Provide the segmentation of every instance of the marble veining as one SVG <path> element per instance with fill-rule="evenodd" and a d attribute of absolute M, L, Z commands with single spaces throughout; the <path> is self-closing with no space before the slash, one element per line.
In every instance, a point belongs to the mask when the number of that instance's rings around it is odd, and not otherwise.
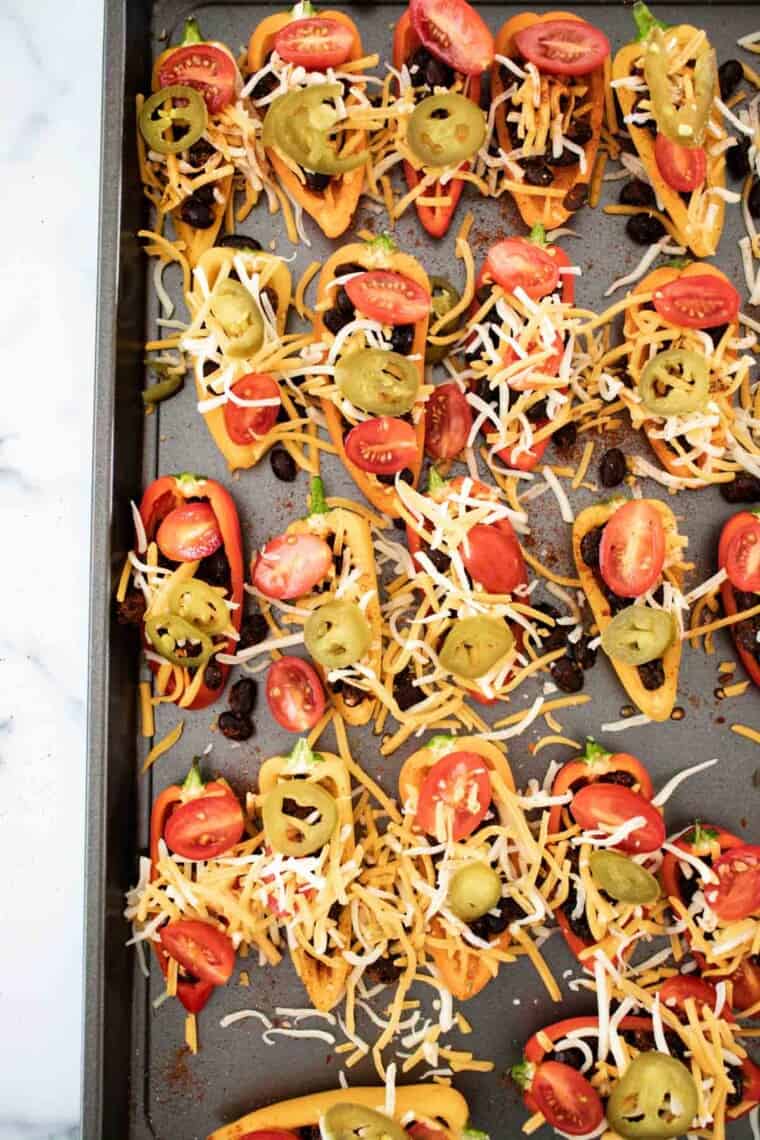
<path fill-rule="evenodd" d="M 0 198 L 3 214 L 3 253 L 0 259 L 0 333 L 3 397 L 0 407 L 0 595 L 3 599 L 0 638 L 0 918 L 0 1140 L 73 1140 L 78 1134 L 80 1067 L 82 912 L 90 472 L 96 279 L 102 4 L 99 0 L 38 1 L 0 0 L 0 42 L 4 48 L 0 84 L 4 128 L 0 144 Z"/>

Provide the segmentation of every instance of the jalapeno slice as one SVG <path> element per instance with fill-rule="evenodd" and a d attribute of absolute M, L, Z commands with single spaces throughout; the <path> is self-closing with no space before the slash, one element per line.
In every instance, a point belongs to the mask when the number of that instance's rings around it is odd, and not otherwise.
<path fill-rule="evenodd" d="M 455 93 L 431 95 L 419 103 L 410 118 L 407 129 L 407 141 L 412 151 L 421 162 L 430 167 L 456 166 L 472 157 L 482 147 L 486 134 L 486 124 L 484 114 L 478 106 L 466 97 Z"/>
<path fill-rule="evenodd" d="M 514 644 L 514 637 L 506 622 L 497 618 L 479 616 L 459 619 L 447 634 L 439 653 L 439 660 L 446 670 L 466 678 L 478 678 L 487 672 L 511 650 Z"/>
<path fill-rule="evenodd" d="M 214 646 L 210 637 L 196 625 L 175 614 L 165 614 L 147 619 L 146 634 L 148 640 L 158 654 L 170 663 L 192 669 L 197 669 L 208 661 L 214 651 Z"/>
<path fill-rule="evenodd" d="M 626 1140 L 666 1140 L 683 1135 L 690 1130 L 698 1108 L 697 1090 L 690 1071 L 674 1057 L 652 1051 L 640 1053 L 632 1060 L 623 1075 L 613 1088 L 607 1107 L 607 1119 L 613 1130 Z"/>
<path fill-rule="evenodd" d="M 380 349 L 365 348 L 350 352 L 340 358 L 335 367 L 335 380 L 338 387 L 348 400 L 357 407 L 373 415 L 399 416 L 411 410 L 415 402 L 420 386 L 420 377 L 416 364 L 397 352 Z"/>
<path fill-rule="evenodd" d="M 145 100 L 140 110 L 138 122 L 140 131 L 149 148 L 161 154 L 168 155 L 176 154 L 192 146 L 205 132 L 208 118 L 205 100 L 194 88 L 183 85 L 173 85 L 161 89 Z M 182 133 L 175 139 L 174 134 L 178 128 Z"/>
<path fill-rule="evenodd" d="M 241 282 L 226 278 L 215 289 L 210 302 L 210 310 L 213 317 L 218 321 L 229 341 L 226 347 L 227 355 L 238 358 L 248 356 L 256 352 L 263 342 L 264 328 L 263 317 L 254 298 Z"/>
<path fill-rule="evenodd" d="M 642 373 L 639 382 L 639 393 L 646 408 L 653 413 L 660 416 L 681 415 L 700 410 L 706 404 L 709 394 L 709 372 L 706 358 L 698 352 L 679 349 L 670 349 L 659 353 L 649 360 Z"/>
<path fill-rule="evenodd" d="M 592 852 L 589 858 L 589 868 L 595 884 L 617 901 L 632 904 L 642 905 L 654 903 L 661 893 L 658 882 L 654 875 L 626 855 L 614 851 L 598 850 Z"/>
<path fill-rule="evenodd" d="M 610 657 L 624 664 L 634 666 L 642 665 L 661 657 L 673 642 L 675 631 L 672 615 L 664 611 L 641 605 L 634 605 L 621 610 L 613 619 L 602 634 L 602 647 Z"/>
<path fill-rule="evenodd" d="M 430 280 L 431 288 L 431 324 L 444 317 L 458 304 L 461 298 L 457 289 L 444 277 L 433 276 Z M 450 350 L 450 346 L 431 344 L 428 340 L 425 351 L 425 362 L 430 363 L 440 363 L 446 356 Z M 454 331 L 452 325 L 447 322 L 439 330 L 440 334 L 450 333 Z"/>
<path fill-rule="evenodd" d="M 673 101 L 671 82 L 668 73 L 668 59 L 665 34 L 661 28 L 654 27 L 650 32 L 644 57 L 644 74 L 658 128 L 661 133 L 682 146 L 698 146 L 703 142 L 713 103 L 717 78 L 717 66 L 715 52 L 707 42 L 698 50 L 693 75 L 693 97 L 677 109 Z"/>
<path fill-rule="evenodd" d="M 363 612 L 356 603 L 342 600 L 335 600 L 321 605 L 311 613 L 304 626 L 304 635 L 306 647 L 313 658 L 326 669 L 336 669 L 350 666 L 362 658 L 368 650 L 372 637 L 371 628 Z"/>
<path fill-rule="evenodd" d="M 262 816 L 267 843 L 278 853 L 294 857 L 307 856 L 321 849 L 332 837 L 338 823 L 338 812 L 336 800 L 326 789 L 314 781 L 299 779 L 281 781 L 265 797 L 262 807 Z M 289 801 L 297 805 L 297 815 L 289 805 Z M 318 813 L 320 819 L 312 820 L 313 813 Z"/>
<path fill-rule="evenodd" d="M 320 1120 L 320 1130 L 323 1140 L 410 1140 L 410 1136 L 400 1125 L 384 1114 L 360 1105 L 345 1103 L 332 1105 Z"/>
<path fill-rule="evenodd" d="M 187 621 L 209 635 L 221 633 L 229 624 L 229 611 L 222 597 L 209 585 L 197 578 L 176 583 L 169 592 L 167 603 L 169 611 Z"/>
<path fill-rule="evenodd" d="M 338 155 L 332 136 L 334 132 L 341 130 L 341 122 L 335 102 L 343 93 L 342 85 L 336 83 L 314 84 L 277 97 L 270 105 L 263 124 L 263 140 L 265 147 L 278 149 L 306 170 L 327 175 L 337 175 L 351 171 L 364 164 L 370 153 L 366 150 L 348 155 Z"/>
<path fill-rule="evenodd" d="M 481 917 L 497 905 L 501 898 L 501 879 L 497 872 L 488 864 L 484 862 L 473 861 L 465 864 L 455 872 L 450 881 L 448 896 L 448 904 L 453 913 L 464 922 L 469 923 Z"/>

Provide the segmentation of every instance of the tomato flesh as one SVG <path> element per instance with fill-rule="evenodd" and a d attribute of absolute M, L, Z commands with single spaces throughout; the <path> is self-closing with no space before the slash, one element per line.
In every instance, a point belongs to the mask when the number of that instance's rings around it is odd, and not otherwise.
<path fill-rule="evenodd" d="M 714 987 L 708 982 L 698 977 L 680 975 L 669 978 L 664 982 L 659 991 L 662 1004 L 668 1008 L 679 1013 L 684 1012 L 686 1000 L 693 997 L 698 1011 L 704 1005 L 714 1011 L 717 1004 L 717 993 Z M 733 1021 L 733 1016 L 728 1008 L 724 1008 L 721 1012 L 721 1017 Z"/>
<path fill-rule="evenodd" d="M 288 731 L 301 733 L 309 730 L 318 722 L 324 711 L 326 701 L 323 687 L 317 672 L 311 664 L 297 657 L 285 656 L 272 663 L 269 668 L 266 681 L 266 697 L 271 713 L 279 725 Z"/>
<path fill-rule="evenodd" d="M 414 31 L 425 47 L 436 57 L 442 60 L 455 70 L 467 75 L 478 75 L 490 67 L 494 56 L 494 38 L 484 21 L 466 0 L 410 0 L 409 10 Z"/>
<path fill-rule="evenodd" d="M 760 846 L 744 845 L 732 849 L 720 856 L 713 864 L 713 870 L 719 879 L 718 884 L 707 884 L 704 892 L 708 903 L 721 922 L 729 923 L 743 919 L 760 911 Z"/>
<path fill-rule="evenodd" d="M 278 32 L 274 40 L 274 48 L 282 59 L 307 70 L 323 70 L 343 64 L 351 57 L 354 42 L 351 29 L 340 21 L 327 17 L 311 17 L 292 21 Z"/>
<path fill-rule="evenodd" d="M 726 279 L 710 274 L 683 276 L 666 284 L 655 291 L 653 301 L 656 311 L 667 321 L 677 326 L 702 329 L 708 329 L 735 321 L 740 307 L 740 294 Z"/>
<path fill-rule="evenodd" d="M 363 471 L 375 474 L 394 474 L 415 464 L 419 455 L 418 443 L 414 427 L 406 421 L 393 417 L 383 416 L 358 423 L 345 437 L 344 445 L 348 459 Z"/>
<path fill-rule="evenodd" d="M 427 401 L 425 407 L 425 449 L 427 454 L 435 459 L 452 459 L 459 455 L 467 443 L 472 426 L 472 410 L 464 394 L 455 382 L 451 382 L 437 386 Z"/>
<path fill-rule="evenodd" d="M 427 317 L 430 311 L 431 296 L 419 283 L 400 273 L 387 270 L 374 270 L 351 277 L 345 284 L 345 290 L 356 309 L 366 317 L 390 325 L 413 324 Z"/>
<path fill-rule="evenodd" d="M 660 578 L 665 558 L 665 532 L 661 516 L 655 507 L 643 500 L 633 500 L 618 508 L 604 527 L 600 545 L 600 571 L 606 585 L 620 597 L 633 598 L 641 596 L 653 588 Z"/>
<path fill-rule="evenodd" d="M 539 20 L 518 32 L 515 37 L 516 46 L 523 57 L 536 65 L 539 70 L 551 74 L 570 75 L 575 76 L 588 74 L 601 65 L 610 53 L 610 43 L 602 31 L 581 20 L 558 19 L 545 21 Z"/>
<path fill-rule="evenodd" d="M 326 577 L 333 563 L 333 552 L 328 543 L 318 535 L 286 533 L 270 540 L 254 558 L 251 571 L 253 585 L 268 598 L 283 600 L 297 598 L 307 593 Z"/>
<path fill-rule="evenodd" d="M 519 286 L 532 300 L 538 300 L 555 291 L 559 281 L 559 266 L 552 256 L 544 249 L 524 238 L 506 238 L 490 248 L 483 272 L 508 292 L 514 292 Z"/>
<path fill-rule="evenodd" d="M 691 192 L 704 184 L 707 169 L 706 154 L 703 148 L 682 146 L 662 134 L 658 134 L 655 143 L 655 159 L 660 173 L 667 184 L 673 189 L 680 192 Z"/>
<path fill-rule="evenodd" d="M 216 114 L 234 101 L 237 79 L 237 68 L 234 60 L 225 50 L 210 43 L 199 43 L 179 47 L 167 55 L 158 69 L 158 86 L 162 88 L 177 85 L 189 86 L 197 90 L 202 96 L 210 113 Z"/>
<path fill-rule="evenodd" d="M 197 920 L 183 919 L 169 923 L 160 930 L 161 943 L 166 952 L 195 977 L 202 981 L 215 985 L 223 985 L 229 980 L 235 964 L 235 950 L 229 937 L 209 923 Z"/>
<path fill-rule="evenodd" d="M 760 592 L 760 518 L 747 511 L 748 518 L 746 522 L 731 538 L 726 551 L 725 567 L 729 580 L 735 589 L 745 592 Z"/>
<path fill-rule="evenodd" d="M 156 535 L 156 541 L 159 549 L 166 558 L 176 562 L 184 562 L 193 561 L 207 557 L 217 551 L 222 546 L 222 536 L 214 511 L 208 503 L 199 501 L 184 504 L 171 511 L 161 522 Z"/>
<path fill-rule="evenodd" d="M 478 524 L 471 528 L 459 549 L 466 569 L 475 586 L 480 585 L 486 592 L 494 594 L 510 594 L 525 581 L 525 568 L 518 540 L 508 521 L 503 519 L 499 525 Z"/>
<path fill-rule="evenodd" d="M 446 1140 L 446 1134 L 442 1130 L 433 1128 L 426 1124 L 418 1121 L 407 1128 L 410 1137 L 414 1138 L 414 1140 Z"/>
<path fill-rule="evenodd" d="M 168 819 L 164 831 L 164 837 L 170 850 L 187 859 L 196 860 L 216 858 L 239 842 L 244 832 L 244 821 L 242 809 L 234 795 L 226 790 L 218 793 L 204 794 L 176 807 Z"/>
<path fill-rule="evenodd" d="M 644 823 L 624 837 L 616 846 L 624 852 L 640 854 L 658 850 L 665 840 L 666 834 L 663 818 L 654 806 L 643 796 L 626 787 L 596 782 L 577 791 L 570 805 L 571 814 L 582 829 L 595 831 L 601 829 L 615 831 L 628 821 L 636 817 L 643 817 Z"/>
<path fill-rule="evenodd" d="M 568 1065 L 555 1061 L 545 1061 L 537 1066 L 530 1088 L 530 1096 L 549 1124 L 568 1135 L 581 1136 L 593 1131 L 602 1123 L 604 1110 L 600 1096 L 584 1075 Z"/>
<path fill-rule="evenodd" d="M 476 753 L 462 751 L 452 753 L 442 758 L 431 767 L 420 789 L 416 818 L 418 825 L 429 834 L 436 835 L 439 812 L 438 804 L 444 804 L 443 818 L 451 817 L 451 833 L 454 840 L 458 841 L 472 834 L 487 813 L 491 799 L 491 784 L 487 767 L 482 757 Z"/>
<path fill-rule="evenodd" d="M 278 386 L 274 378 L 266 374 L 251 373 L 238 380 L 231 388 L 232 396 L 244 401 L 268 401 L 264 406 L 247 406 L 236 403 L 232 397 L 222 406 L 226 430 L 233 443 L 244 446 L 266 436 L 276 423 L 281 405 L 281 400 Z"/>

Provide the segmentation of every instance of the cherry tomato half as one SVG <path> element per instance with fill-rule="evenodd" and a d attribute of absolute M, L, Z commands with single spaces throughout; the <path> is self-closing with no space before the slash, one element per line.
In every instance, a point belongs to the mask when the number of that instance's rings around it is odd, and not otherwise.
<path fill-rule="evenodd" d="M 294 1132 L 278 1129 L 268 1129 L 247 1133 L 240 1137 L 240 1140 L 299 1140 L 298 1135 Z"/>
<path fill-rule="evenodd" d="M 412 425 L 405 421 L 394 417 L 383 416 L 360 422 L 345 436 L 344 445 L 348 459 L 362 470 L 375 474 L 392 474 L 414 465 L 418 457 L 418 447 L 416 434 Z"/>
<path fill-rule="evenodd" d="M 333 563 L 333 552 L 328 543 L 318 535 L 286 533 L 270 540 L 256 555 L 252 563 L 251 572 L 253 585 L 269 598 L 283 600 L 297 598 L 307 593 L 325 578 Z"/>
<path fill-rule="evenodd" d="M 629 598 L 641 596 L 651 589 L 659 579 L 665 559 L 665 532 L 660 514 L 652 504 L 644 500 L 633 500 L 618 508 L 604 527 L 600 547 L 600 571 L 606 585 L 618 596 Z"/>
<path fill-rule="evenodd" d="M 658 133 L 655 144 L 655 157 L 658 169 L 668 186 L 680 192 L 690 192 L 701 186 L 705 182 L 707 166 L 704 148 L 683 146 Z"/>
<path fill-rule="evenodd" d="M 472 411 L 464 393 L 460 389 L 456 383 L 451 382 L 437 386 L 425 404 L 425 449 L 427 454 L 435 459 L 453 459 L 465 448 L 472 426 Z"/>
<path fill-rule="evenodd" d="M 663 319 L 677 326 L 702 329 L 708 329 L 735 321 L 740 308 L 740 294 L 726 279 L 711 274 L 683 276 L 666 284 L 655 291 L 653 302 L 656 310 Z"/>
<path fill-rule="evenodd" d="M 494 38 L 484 21 L 466 0 L 410 0 L 409 10 L 414 31 L 427 49 L 436 57 L 444 61 L 456 71 L 469 75 L 478 75 L 491 66 L 494 55 Z"/>
<path fill-rule="evenodd" d="M 549 1124 L 569 1135 L 584 1135 L 597 1129 L 604 1116 L 604 1109 L 598 1093 L 582 1073 L 568 1065 L 555 1061 L 545 1061 L 537 1066 L 530 1088 L 530 1096 Z"/>
<path fill-rule="evenodd" d="M 584 830 L 596 830 L 603 826 L 615 831 L 633 817 L 642 817 L 646 822 L 629 834 L 617 846 L 618 850 L 639 854 L 659 850 L 666 837 L 665 825 L 659 812 L 645 797 L 623 786 L 596 782 L 583 788 L 574 795 L 569 808 L 573 817 Z"/>
<path fill-rule="evenodd" d="M 387 270 L 373 270 L 353 277 L 345 283 L 345 290 L 356 309 L 367 318 L 391 325 L 413 324 L 427 317 L 430 311 L 431 296 L 419 283 L 400 273 Z"/>
<path fill-rule="evenodd" d="M 460 751 L 451 753 L 443 757 L 431 767 L 420 789 L 416 819 L 419 826 L 429 834 L 437 835 L 437 804 L 445 805 L 445 817 L 453 814 L 452 837 L 456 841 L 466 838 L 476 829 L 488 810 L 491 800 L 491 784 L 487 766 L 483 758 L 475 752 Z"/>
<path fill-rule="evenodd" d="M 233 443 L 240 445 L 247 445 L 267 435 L 277 421 L 281 403 L 279 388 L 274 378 L 266 374 L 250 373 L 236 382 L 231 389 L 232 394 L 240 400 L 251 401 L 277 401 L 277 405 L 273 403 L 262 406 L 242 406 L 230 398 L 223 406 L 224 421 L 227 432 Z"/>
<path fill-rule="evenodd" d="M 483 272 L 508 292 L 512 292 L 520 286 L 531 299 L 538 300 L 554 291 L 559 281 L 559 266 L 552 256 L 539 246 L 527 239 L 510 237 L 499 242 L 489 250 Z"/>
<path fill-rule="evenodd" d="M 515 40 L 519 52 L 542 72 L 575 76 L 587 74 L 599 67 L 610 54 L 610 44 L 605 34 L 595 27 L 583 21 L 563 19 L 547 21 L 538 21 L 516 33 Z"/>
<path fill-rule="evenodd" d="M 680 975 L 667 979 L 660 988 L 659 992 L 661 1003 L 669 1009 L 679 1014 L 685 1012 L 685 1004 L 688 998 L 693 998 L 698 1011 L 705 1005 L 714 1011 L 717 1004 L 717 993 L 713 985 L 701 978 L 692 976 Z M 734 1019 L 729 1009 L 724 1008 L 721 1013 L 722 1017 L 730 1020 Z"/>
<path fill-rule="evenodd" d="M 730 581 L 735 589 L 747 592 L 760 592 L 760 518 L 747 511 L 747 522 L 732 537 L 726 551 L 725 567 Z"/>
<path fill-rule="evenodd" d="M 244 831 L 244 818 L 240 804 L 232 792 L 222 791 L 217 794 L 203 794 L 177 806 L 167 820 L 163 835 L 170 850 L 184 858 L 195 860 L 215 858 L 240 841 Z"/>
<path fill-rule="evenodd" d="M 337 20 L 327 17 L 311 17 L 292 21 L 275 34 L 274 49 L 282 59 L 307 70 L 323 71 L 330 67 L 336 67 L 346 62 L 351 56 L 354 39 L 350 27 Z"/>
<path fill-rule="evenodd" d="M 161 522 L 156 535 L 156 541 L 159 549 L 166 558 L 178 562 L 186 562 L 204 558 L 212 554 L 222 546 L 222 536 L 215 514 L 208 502 L 197 501 L 184 504 L 171 511 Z"/>
<path fill-rule="evenodd" d="M 302 733 L 311 729 L 323 714 L 326 701 L 323 687 L 317 672 L 311 664 L 297 657 L 285 656 L 271 663 L 266 680 L 266 696 L 271 713 L 279 725 L 288 731 Z"/>
<path fill-rule="evenodd" d="M 719 884 L 709 884 L 704 888 L 707 902 L 720 920 L 727 923 L 741 920 L 760 911 L 760 846 L 744 845 L 732 849 L 720 856 L 713 864 L 713 871 L 718 876 Z"/>
<path fill-rule="evenodd" d="M 157 77 L 159 88 L 176 85 L 190 86 L 200 92 L 210 113 L 218 113 L 234 100 L 237 80 L 237 67 L 231 55 L 221 48 L 209 43 L 198 43 L 180 47 L 169 53 L 160 65 Z"/>
<path fill-rule="evenodd" d="M 202 981 L 217 985 L 225 985 L 232 973 L 235 961 L 235 950 L 229 936 L 210 924 L 199 920 L 183 919 L 169 923 L 160 930 L 160 941 L 166 952 L 195 977 Z"/>
<path fill-rule="evenodd" d="M 487 592 L 494 594 L 510 594 L 519 585 L 525 581 L 525 568 L 519 542 L 507 519 L 502 520 L 499 525 L 478 524 L 471 528 L 459 549 L 466 569 L 475 585 L 479 585 Z"/>

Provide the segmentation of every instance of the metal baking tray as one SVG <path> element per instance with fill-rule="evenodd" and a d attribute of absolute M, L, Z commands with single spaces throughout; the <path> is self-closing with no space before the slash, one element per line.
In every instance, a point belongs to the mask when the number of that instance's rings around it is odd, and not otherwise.
<path fill-rule="evenodd" d="M 147 419 L 142 414 L 143 343 L 157 313 L 137 230 L 149 222 L 134 149 L 134 96 L 149 87 L 151 60 L 178 32 L 186 15 L 196 13 L 206 36 L 239 48 L 271 9 L 267 4 L 229 1 L 191 7 L 183 0 L 106 0 L 98 342 L 94 446 L 90 655 L 86 950 L 84 1043 L 83 1136 L 88 1140 L 202 1140 L 214 1128 L 259 1104 L 337 1085 L 341 1061 L 321 1042 L 285 1040 L 267 1048 L 254 1020 L 221 1029 L 218 1021 L 227 1012 L 255 1005 L 270 1015 L 277 1006 L 304 1006 L 306 997 L 289 963 L 260 971 L 250 962 L 251 989 L 232 983 L 217 993 L 199 1019 L 200 1053 L 191 1057 L 183 1045 L 183 1010 L 173 1001 L 154 1011 L 150 1003 L 163 986 L 156 969 L 147 985 L 136 965 L 122 914 L 124 891 L 136 878 L 138 854 L 146 849 L 150 802 L 161 788 L 183 774 L 191 757 L 213 741 L 207 764 L 241 791 L 254 784 L 261 759 L 288 748 L 293 741 L 273 723 L 260 701 L 256 736 L 237 746 L 209 728 L 224 704 L 190 715 L 163 704 L 156 712 L 158 736 L 184 716 L 185 736 L 144 778 L 137 775 L 148 745 L 138 734 L 135 684 L 141 670 L 135 636 L 113 621 L 112 587 L 132 538 L 129 502 L 158 473 L 194 469 L 228 483 L 239 507 L 248 552 L 304 510 L 307 481 L 303 474 L 291 485 L 276 482 L 267 460 L 233 481 L 196 410 L 192 383 Z M 659 785 L 685 764 L 719 755 L 721 765 L 683 785 L 668 812 L 671 827 L 705 816 L 745 834 L 760 795 L 753 778 L 759 760 L 752 744 L 729 731 L 732 720 L 759 721 L 757 693 L 721 703 L 715 695 L 718 662 L 733 655 L 727 636 L 718 635 L 716 656 L 685 653 L 678 704 L 685 713 L 681 721 L 630 729 L 605 741 L 641 756 Z M 466 1047 L 496 1062 L 493 1075 L 466 1074 L 454 1082 L 469 1099 L 473 1122 L 497 1140 L 517 1135 L 526 1113 L 504 1074 L 530 1033 L 559 1016 L 527 962 L 508 967 L 465 1011 L 474 1028 Z M 643 251 L 624 236 L 622 219 L 585 209 L 571 223 L 580 236 L 564 244 L 583 268 L 578 302 L 599 309 L 608 282 L 637 263 Z M 719 526 L 733 512 L 713 488 L 673 499 L 701 579 L 713 568 Z M 657 5 L 657 14 L 673 24 L 685 19 L 707 28 L 722 60 L 736 55 L 735 40 L 756 24 L 752 4 Z M 586 677 L 594 703 L 559 714 L 566 733 L 579 739 L 618 717 L 628 699 L 604 660 Z M 473 246 L 478 259 L 497 236 L 525 231 L 509 199 L 483 202 L 466 187 L 458 217 L 474 211 Z M 272 219 L 260 205 L 241 228 L 290 257 L 295 278 L 312 258 L 326 258 L 332 246 L 307 220 L 312 248 L 290 246 L 278 215 Z M 426 236 L 411 209 L 396 227 L 397 240 L 432 272 L 456 274 L 452 234 L 437 244 Z M 570 569 L 570 535 L 549 498 L 533 513 L 533 549 L 559 569 Z M 358 21 L 366 47 L 388 60 L 400 3 L 343 5 Z M 400 763 L 419 741 L 382 760 L 370 728 L 350 732 L 355 757 L 392 792 Z M 529 751 L 542 730 L 537 725 L 509 744 L 518 783 L 542 774 L 551 758 L 568 758 L 563 750 Z M 580 3 L 572 9 L 602 26 L 617 47 L 629 40 L 633 25 L 629 7 Z M 718 263 L 737 283 L 743 280 L 738 256 L 739 214 L 729 207 Z M 337 459 L 327 457 L 323 470 L 329 494 L 355 494 Z M 557 977 L 575 966 L 558 935 L 545 948 Z M 477 4 L 494 30 L 515 11 L 527 5 Z M 538 690 L 539 681 L 518 691 L 512 709 L 527 707 Z M 353 227 L 383 228 L 384 219 L 361 209 Z M 375 1080 L 369 1063 L 350 1070 L 350 1083 Z M 564 1009 L 591 1008 L 590 997 L 568 994 Z M 646 454 L 642 441 L 622 432 L 616 442 Z M 178 280 L 168 270 L 165 281 L 181 306 Z M 747 1121 L 735 1126 L 732 1136 L 750 1137 Z M 583 491 L 574 497 L 576 508 L 594 497 Z M 649 484 L 647 493 L 667 497 L 663 489 Z"/>

